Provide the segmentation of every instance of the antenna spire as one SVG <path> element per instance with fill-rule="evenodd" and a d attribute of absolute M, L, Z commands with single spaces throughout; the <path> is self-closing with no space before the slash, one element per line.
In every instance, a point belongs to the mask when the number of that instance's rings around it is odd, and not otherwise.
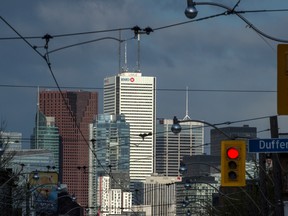
<path fill-rule="evenodd" d="M 188 98 L 189 100 L 188 93 L 189 93 L 188 86 L 186 86 L 186 114 L 184 118 L 183 117 L 184 120 L 191 119 L 188 114 L 189 110 L 189 103 Z"/>
<path fill-rule="evenodd" d="M 119 48 L 118 53 L 119 51 L 118 55 L 119 53 L 119 60 L 118 65 L 119 69 L 118 67 L 119 71 L 120 74 L 121 70 L 121 30 L 119 30 Z"/>
<path fill-rule="evenodd" d="M 140 35 L 138 32 L 137 36 L 138 42 L 138 55 L 137 58 L 138 56 L 137 64 L 137 68 L 139 73 L 140 71 Z"/>
<path fill-rule="evenodd" d="M 127 62 L 127 41 L 125 41 L 124 54 L 124 66 L 123 71 L 127 71 L 126 72 L 128 71 Z"/>

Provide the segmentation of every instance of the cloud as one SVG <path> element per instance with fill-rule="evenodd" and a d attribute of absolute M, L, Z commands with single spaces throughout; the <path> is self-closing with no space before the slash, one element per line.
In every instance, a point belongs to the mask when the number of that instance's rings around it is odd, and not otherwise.
<path fill-rule="evenodd" d="M 190 23 L 167 28 L 171 24 L 188 21 L 183 12 L 186 6 L 186 1 L 162 0 L 157 1 L 151 0 L 143 1 L 127 0 L 115 1 L 99 0 L 95 1 L 89 0 L 18 1 L 15 8 L 16 1 L 4 1 L 1 7 L 2 16 L 18 31 L 25 36 L 43 36 L 47 33 L 54 36 L 62 34 L 124 28 L 129 28 L 137 25 L 143 28 L 149 26 L 156 30 L 149 35 L 141 34 L 140 58 L 141 68 L 143 75 L 156 76 L 158 89 L 157 96 L 157 117 L 171 118 L 175 115 L 185 117 L 185 87 L 189 86 L 190 116 L 214 123 L 225 121 L 242 119 L 276 114 L 276 93 L 243 93 L 203 91 L 193 91 L 198 89 L 207 90 L 220 89 L 235 90 L 276 90 L 276 57 L 277 43 L 260 36 L 234 15 L 224 16 Z M 102 90 L 104 77 L 110 76 L 119 72 L 119 56 L 123 67 L 124 61 L 124 42 L 121 47 L 121 56 L 118 55 L 119 43 L 112 40 L 105 40 L 97 42 L 69 48 L 50 54 L 51 67 L 61 87 L 70 86 L 95 87 L 99 91 L 100 99 L 99 111 L 102 109 Z M 0 52 L 1 62 L 0 66 L 1 84 L 28 85 L 39 85 L 56 86 L 43 58 L 22 40 L 0 40 Z M 34 122 L 36 89 L 10 88 L 1 87 L 0 95 L 5 104 L 0 105 L 0 116 L 5 116 L 11 130 L 23 132 L 27 138 L 32 132 Z M 287 25 L 287 13 L 282 12 L 276 13 L 256 13 L 244 14 L 254 25 L 266 33 L 281 38 L 288 38 L 286 30 L 282 27 Z M 49 50 L 102 37 L 119 37 L 119 31 L 64 37 L 55 37 L 49 41 Z M 236 9 L 241 10 L 288 8 L 287 2 L 264 0 L 259 6 L 258 1 L 243 0 Z M 128 66 L 131 70 L 136 68 L 137 56 L 137 39 L 127 40 L 128 54 Z M 220 8 L 198 5 L 198 18 L 209 16 L 224 11 Z M 45 39 L 28 39 L 32 45 L 38 46 L 38 51 L 45 55 Z M 5 23 L 1 22 L 1 37 L 18 36 Z M 133 38 L 134 32 L 130 30 L 122 30 L 121 35 L 122 39 Z M 268 122 L 251 122 L 251 126 L 270 127 Z M 230 1 L 224 0 L 219 3 L 235 6 Z"/>

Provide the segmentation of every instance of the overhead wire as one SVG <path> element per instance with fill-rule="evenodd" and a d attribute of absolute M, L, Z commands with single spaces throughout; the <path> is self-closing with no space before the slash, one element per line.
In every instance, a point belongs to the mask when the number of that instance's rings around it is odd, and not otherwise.
<path fill-rule="evenodd" d="M 115 32 L 128 30 L 132 30 L 131 29 L 130 27 L 127 27 L 123 28 L 118 28 L 114 29 L 100 30 L 91 31 L 79 32 L 74 33 L 56 34 L 52 34 L 51 36 L 55 38 L 65 37 L 85 35 L 94 34 L 102 33 Z M 9 40 L 22 39 L 22 37 L 18 36 L 20 37 L 0 37 L 0 40 Z M 41 39 L 44 37 L 42 36 L 22 36 L 26 39 Z"/>
<path fill-rule="evenodd" d="M 155 91 L 159 91 L 184 92 L 188 92 L 186 91 L 193 92 L 209 92 L 238 93 L 277 93 L 277 90 L 269 90 L 261 89 L 263 90 L 241 89 L 187 89 L 189 90 L 182 88 L 156 88 Z M 26 85 L 6 84 L 0 84 L 0 88 L 32 88 L 36 89 L 40 88 L 45 89 L 56 89 L 58 88 L 54 86 L 40 85 Z M 74 86 L 62 86 L 61 89 L 73 89 L 92 90 L 104 90 L 104 87 L 94 87 Z"/>
<path fill-rule="evenodd" d="M 59 91 L 61 92 L 61 91 L 60 87 L 52 70 L 51 65 L 49 58 L 49 53 L 48 48 L 46 49 L 46 53 L 47 54 L 43 55 L 34 48 L 36 47 L 33 46 L 23 37 L 2 17 L 0 17 L 2 21 L 6 23 L 18 36 L 22 39 L 32 48 L 45 60 L 49 68 L 51 74 L 56 84 Z M 162 29 L 176 26 L 175 24 L 173 25 L 171 25 L 159 28 L 154 29 L 154 30 L 158 30 Z M 225 15 L 224 13 L 223 13 L 215 15 L 211 16 L 210 16 L 206 18 L 205 19 L 211 18 L 218 16 Z M 59 50 L 54 50 L 54 52 L 62 49 L 72 47 L 72 45 L 64 47 L 57 49 Z M 80 44 L 75 44 L 75 46 L 85 44 L 83 43 L 78 43 Z M 188 23 L 189 22 L 185 22 L 185 23 L 178 24 L 176 25 L 180 25 Z M 202 20 L 205 18 L 200 18 L 202 19 L 197 19 L 199 20 L 197 21 Z M 88 142 L 86 140 L 86 142 L 88 145 L 89 146 Z M 59 38 L 62 35 L 58 35 Z M 53 52 L 53 50 L 49 52 L 51 53 Z M 89 41 L 87 43 L 91 42 L 93 41 Z M 77 35 L 80 35 L 79 32 Z M 0 38 L 0 39 L 4 39 L 2 38 Z M 69 35 L 64 35 L 67 36 Z M 64 101 L 64 96 L 63 99 Z M 194 19 L 193 21 L 195 21 Z M 251 25 L 250 27 L 252 27 Z M 126 30 L 128 30 L 127 28 Z M 94 31 L 93 33 L 95 33 Z M 83 34 L 82 32 L 81 34 Z M 73 34 L 75 35 L 77 34 Z M 64 36 L 63 34 L 62 36 Z M 70 34 L 69 36 L 71 36 Z"/>
<path fill-rule="evenodd" d="M 46 53 L 44 56 L 31 45 L 26 39 L 22 37 L 20 33 L 15 29 L 1 16 L 0 15 L 0 19 L 5 23 L 20 37 L 39 55 L 44 59 L 47 65 L 55 83 L 59 91 L 63 101 L 70 115 L 75 123 L 77 130 L 78 128 L 79 133 L 83 140 L 86 144 L 88 148 L 94 155 L 99 164 L 103 169 L 107 175 L 111 177 L 111 179 L 115 181 L 120 187 L 124 187 L 118 183 L 118 181 L 114 179 L 114 177 L 110 175 L 110 172 L 106 170 L 106 169 L 101 163 L 94 152 L 80 128 L 79 124 L 77 123 L 76 118 L 69 106 L 67 101 L 65 99 L 64 93 L 63 93 L 51 67 L 51 64 L 49 59 L 48 44 L 49 40 L 47 41 L 46 39 L 46 46 L 45 44 L 46 49 Z"/>

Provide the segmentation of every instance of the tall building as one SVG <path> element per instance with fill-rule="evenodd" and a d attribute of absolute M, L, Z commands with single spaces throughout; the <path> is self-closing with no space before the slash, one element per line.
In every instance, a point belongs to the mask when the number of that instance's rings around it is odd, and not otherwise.
<path fill-rule="evenodd" d="M 153 160 L 154 158 L 153 153 L 155 140 L 155 136 L 148 136 L 141 138 L 139 134 L 155 134 L 156 108 L 155 110 L 156 100 L 156 77 L 142 76 L 142 73 L 138 72 L 133 73 L 131 72 L 123 72 L 115 76 L 109 77 L 104 79 L 104 104 L 103 111 L 107 114 L 123 114 L 130 127 L 130 182 L 136 182 L 142 180 L 153 173 Z"/>
<path fill-rule="evenodd" d="M 99 114 L 93 123 L 93 127 L 92 131 L 93 147 L 94 155 L 91 151 L 89 170 L 89 173 L 91 173 L 89 181 L 89 206 L 96 206 L 97 202 L 97 184 L 96 180 L 97 180 L 99 176 L 113 176 L 111 183 L 111 189 L 124 189 L 128 191 L 130 187 L 126 187 L 129 183 L 129 173 L 130 151 L 130 133 L 129 124 L 125 120 L 124 115 Z M 95 214 L 97 213 L 96 210 L 92 210 Z"/>
<path fill-rule="evenodd" d="M 249 125 L 244 125 L 241 127 L 236 127 L 238 126 L 231 127 L 227 127 L 219 128 L 219 130 L 213 129 L 210 131 L 211 147 L 211 155 L 220 156 L 221 156 L 221 141 L 229 139 L 226 137 L 228 136 L 232 139 L 236 138 L 243 139 L 250 139 L 257 138 L 257 128 L 255 127 L 249 127 Z M 249 160 L 256 154 L 251 154 L 247 153 L 247 159 Z M 227 136 L 226 136 L 222 133 L 225 133 Z"/>
<path fill-rule="evenodd" d="M 47 117 L 41 112 L 37 112 L 36 117 L 36 125 L 33 131 L 33 135 L 31 137 L 31 149 L 42 149 L 49 150 L 52 152 L 54 159 L 56 169 L 59 173 L 59 161 L 60 157 L 59 152 L 61 145 L 59 131 L 58 127 L 56 127 L 55 122 L 55 117 Z"/>
<path fill-rule="evenodd" d="M 88 172 L 83 172 L 83 170 L 76 168 L 81 167 L 89 167 L 89 154 L 91 143 L 89 140 L 89 125 L 92 123 L 95 116 L 98 112 L 98 95 L 96 92 L 76 91 L 65 91 L 61 92 L 57 91 L 41 91 L 39 95 L 39 109 L 45 116 L 54 117 L 55 119 L 55 124 L 59 129 L 59 133 L 62 139 L 62 148 L 60 151 L 60 166 L 63 172 L 62 179 L 63 183 L 67 184 L 69 193 L 75 193 L 75 194 L 79 203 L 84 206 L 88 206 Z"/>
<path fill-rule="evenodd" d="M 182 129 L 180 133 L 176 135 L 170 131 L 173 124 L 173 120 L 169 119 L 157 119 L 156 148 L 156 172 L 163 175 L 168 176 L 179 176 L 179 172 L 180 162 L 184 156 L 201 155 L 204 153 L 204 127 L 203 123 L 196 122 L 192 122 L 194 121 L 182 123 L 181 124 Z"/>
<path fill-rule="evenodd" d="M 94 130 L 95 148 L 97 159 L 95 166 L 98 166 L 97 172 L 106 172 L 121 171 L 129 173 L 130 139 L 130 135 L 129 124 L 125 120 L 124 115 L 119 115 L 101 114 L 97 116 L 96 120 L 94 123 Z"/>

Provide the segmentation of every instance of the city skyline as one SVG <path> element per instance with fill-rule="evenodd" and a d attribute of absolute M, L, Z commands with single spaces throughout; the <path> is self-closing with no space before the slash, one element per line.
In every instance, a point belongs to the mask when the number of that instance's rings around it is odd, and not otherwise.
<path fill-rule="evenodd" d="M 57 35 L 81 32 L 101 31 L 122 28 L 121 38 L 127 42 L 127 67 L 132 70 L 137 67 L 138 41 L 134 38 L 134 31 L 130 29 L 137 25 L 142 29 L 148 26 L 155 30 L 149 34 L 141 34 L 140 51 L 140 70 L 144 75 L 157 77 L 157 118 L 168 118 L 184 116 L 185 108 L 185 86 L 189 87 L 190 115 L 192 119 L 201 119 L 211 123 L 231 122 L 276 115 L 276 47 L 278 43 L 261 37 L 234 15 L 224 16 L 163 28 L 172 24 L 190 21 L 183 13 L 187 5 L 185 0 L 178 1 L 164 0 L 155 2 L 150 0 L 144 2 L 134 1 L 81 1 L 61 1 L 37 2 L 17 2 L 18 8 L 15 7 L 15 1 L 3 2 L 1 16 L 24 37 L 40 36 L 27 40 L 44 55 L 46 40 L 41 38 L 48 33 L 53 37 L 47 43 L 49 51 L 81 42 L 111 37 L 119 38 L 119 31 L 61 37 Z M 22 132 L 24 145 L 28 147 L 28 139 L 33 132 L 37 95 L 37 87 L 55 89 L 56 85 L 46 64 L 38 54 L 21 39 L 4 39 L 19 36 L 1 19 L 1 64 L 0 68 L 1 80 L 0 84 L 1 88 L 0 95 L 3 102 L 0 107 L 1 120 L 7 122 L 6 130 Z M 98 91 L 101 98 L 103 93 L 103 78 L 119 72 L 119 44 L 116 40 L 104 39 L 98 41 L 52 52 L 49 55 L 52 70 L 61 89 L 92 89 Z M 264 32 L 277 38 L 288 38 L 285 28 L 288 14 L 283 12 L 243 14 L 250 22 Z M 260 5 L 257 1 L 242 0 L 235 10 L 283 9 L 288 8 L 288 2 L 263 0 Z M 224 11 L 216 7 L 198 5 L 198 18 L 207 17 Z M 250 126 L 257 127 L 261 131 L 269 128 L 269 118 L 247 121 Z M 286 132 L 287 119 L 284 115 L 279 120 L 280 131 Z M 214 1 L 233 7 L 237 3 L 225 0 Z M 121 48 L 121 62 L 120 67 L 124 67 L 124 41 Z M 270 137 L 269 132 L 262 132 L 259 137 Z M 101 114 L 102 106 L 98 106 Z"/>

